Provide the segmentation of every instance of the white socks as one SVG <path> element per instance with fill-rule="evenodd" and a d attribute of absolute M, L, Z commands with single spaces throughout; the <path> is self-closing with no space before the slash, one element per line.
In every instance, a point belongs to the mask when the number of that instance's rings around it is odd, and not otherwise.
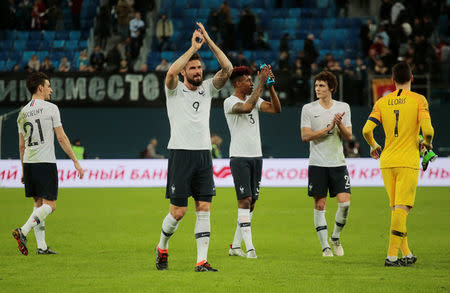
<path fill-rule="evenodd" d="M 177 221 L 169 212 L 163 221 L 162 226 L 160 240 L 158 247 L 161 249 L 168 249 L 168 243 L 170 238 L 176 230 L 178 226 L 180 221 Z"/>
<path fill-rule="evenodd" d="M 250 215 L 250 209 L 244 209 L 238 208 L 238 217 L 240 229 L 242 236 L 243 239 L 245 243 L 247 252 L 255 249 L 252 242 L 251 224 Z"/>
<path fill-rule="evenodd" d="M 331 237 L 335 239 L 340 237 L 340 233 L 344 227 L 346 223 L 347 220 L 350 203 L 350 201 L 342 203 L 338 203 L 338 208 L 335 217 L 335 223 L 333 232 Z"/>
<path fill-rule="evenodd" d="M 197 243 L 197 266 L 207 261 L 207 257 L 209 244 L 211 227 L 210 226 L 210 213 L 208 210 L 207 212 L 203 211 L 196 212 L 197 216 L 195 227 L 195 236 Z"/>
<path fill-rule="evenodd" d="M 28 234 L 30 230 L 40 224 L 40 223 L 45 221 L 46 217 L 52 213 L 52 209 L 48 204 L 44 204 L 40 207 L 35 209 L 28 220 L 27 221 L 21 228 L 22 233 L 26 236 Z"/>
<path fill-rule="evenodd" d="M 327 228 L 327 224 L 325 216 L 325 210 L 322 211 L 314 209 L 314 223 L 317 233 L 320 242 L 322 246 L 322 250 L 328 247 L 329 248 L 330 247 L 327 240 L 328 235 Z"/>
<path fill-rule="evenodd" d="M 40 224 L 39 224 L 33 228 L 37 244 L 37 247 L 40 249 L 45 250 L 47 249 L 47 245 L 45 241 L 45 221 L 41 221 Z M 34 207 L 33 210 L 34 211 L 38 208 Z"/>
<path fill-rule="evenodd" d="M 241 243 L 243 239 L 243 238 L 240 227 L 239 214 L 239 207 L 238 209 L 238 214 L 237 225 L 236 227 L 234 239 L 232 244 L 232 248 L 241 248 Z M 250 222 L 251 222 L 253 214 L 253 211 L 251 211 L 250 214 Z"/>

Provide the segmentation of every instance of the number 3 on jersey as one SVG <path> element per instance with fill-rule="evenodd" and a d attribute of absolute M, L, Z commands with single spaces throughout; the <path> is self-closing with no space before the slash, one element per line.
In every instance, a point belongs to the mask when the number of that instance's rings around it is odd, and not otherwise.
<path fill-rule="evenodd" d="M 250 123 L 253 124 L 255 124 L 255 121 L 253 117 L 253 114 L 248 114 Z"/>
<path fill-rule="evenodd" d="M 30 132 L 30 134 L 28 140 L 28 146 L 34 146 L 38 145 L 38 142 L 36 141 L 32 142 L 32 138 L 34 129 L 33 123 L 29 122 L 24 123 L 24 127 L 23 125 L 24 131 L 26 133 L 28 133 L 27 129 L 27 125 Z M 44 139 L 41 125 L 40 120 L 41 119 L 36 119 L 35 121 L 37 125 L 39 133 L 40 140 L 41 144 L 44 143 Z"/>

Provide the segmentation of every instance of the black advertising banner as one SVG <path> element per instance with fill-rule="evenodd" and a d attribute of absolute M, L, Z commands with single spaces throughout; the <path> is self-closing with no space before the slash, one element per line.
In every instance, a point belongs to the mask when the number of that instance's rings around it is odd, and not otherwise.
<path fill-rule="evenodd" d="M 133 107 L 160 107 L 165 105 L 164 83 L 165 73 L 155 72 L 141 73 L 110 74 L 73 72 L 71 73 L 60 73 L 50 74 L 50 83 L 53 90 L 51 101 L 58 105 L 75 107 L 80 106 L 114 106 L 125 107 L 129 106 Z M 0 106 L 17 106 L 22 105 L 31 98 L 30 94 L 26 88 L 27 73 L 8 73 L 2 72 L 0 75 Z M 233 87 L 229 81 L 226 85 L 217 95 L 213 97 L 213 105 L 218 106 L 222 105 L 224 99 L 233 94 Z M 213 77 L 214 73 L 205 73 L 205 79 Z M 281 99 L 286 95 L 278 93 Z"/>

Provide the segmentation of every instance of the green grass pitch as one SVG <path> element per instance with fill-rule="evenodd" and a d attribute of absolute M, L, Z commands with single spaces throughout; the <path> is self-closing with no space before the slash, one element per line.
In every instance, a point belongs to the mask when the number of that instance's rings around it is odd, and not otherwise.
<path fill-rule="evenodd" d="M 448 223 L 450 219 L 450 188 L 429 187 L 418 188 L 415 207 L 408 219 L 408 234 L 410 246 L 419 259 L 413 268 L 387 268 L 383 266 L 387 248 L 390 216 L 387 197 L 383 188 L 353 188 L 349 220 L 340 237 L 346 254 L 342 257 L 323 258 L 313 223 L 313 201 L 307 197 L 305 188 L 262 188 L 260 199 L 257 203 L 252 225 L 253 237 L 258 259 L 254 260 L 228 256 L 228 246 L 233 239 L 237 213 L 235 191 L 230 188 L 218 188 L 216 197 L 213 201 L 211 223 L 212 229 L 208 261 L 221 272 L 216 273 L 195 273 L 196 245 L 194 234 L 195 215 L 193 200 L 189 202 L 188 212 L 171 240 L 169 250 L 169 271 L 156 271 L 154 250 L 159 238 L 162 220 L 167 213 L 169 202 L 163 197 L 163 188 L 81 189 L 60 189 L 56 212 L 46 220 L 47 243 L 60 254 L 51 256 L 37 256 L 34 232 L 28 234 L 29 256 L 20 255 L 10 230 L 23 225 L 32 210 L 32 200 L 24 198 L 24 189 L 0 189 L 0 292 L 239 292 L 448 292 L 450 288 L 450 236 Z M 327 212 L 328 228 L 331 235 L 337 203 L 329 198 Z"/>

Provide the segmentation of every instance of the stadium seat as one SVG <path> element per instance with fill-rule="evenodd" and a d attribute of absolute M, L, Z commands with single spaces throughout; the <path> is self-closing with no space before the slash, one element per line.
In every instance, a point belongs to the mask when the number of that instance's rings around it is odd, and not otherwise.
<path fill-rule="evenodd" d="M 14 30 L 8 30 L 4 31 L 5 36 L 5 40 L 15 40 L 16 38 L 16 31 Z"/>
<path fill-rule="evenodd" d="M 39 47 L 41 41 L 39 40 L 35 40 L 31 39 L 27 41 L 26 46 L 27 50 L 37 50 Z"/>
<path fill-rule="evenodd" d="M 65 30 L 59 30 L 61 31 L 56 31 L 55 39 L 58 40 L 68 40 L 69 38 L 69 32 Z"/>
<path fill-rule="evenodd" d="M 301 14 L 301 9 L 299 8 L 290 8 L 288 12 L 288 16 L 292 18 L 300 18 Z"/>
<path fill-rule="evenodd" d="M 0 60 L 7 60 L 8 58 L 8 51 L 4 51 L 0 50 Z"/>
<path fill-rule="evenodd" d="M 69 32 L 69 36 L 70 40 L 78 40 L 76 41 L 80 40 L 81 36 L 81 31 L 74 30 Z"/>
<path fill-rule="evenodd" d="M 40 41 L 39 45 L 38 50 L 47 50 L 47 51 L 51 49 L 52 46 L 51 42 L 43 40 L 44 41 Z"/>
<path fill-rule="evenodd" d="M 293 49 L 295 52 L 302 51 L 304 48 L 304 40 L 294 40 L 292 45 Z"/>
<path fill-rule="evenodd" d="M 201 2 L 201 0 L 188 0 L 190 1 L 186 1 L 188 2 L 187 5 L 189 8 L 193 8 L 197 9 L 201 7 L 202 7 Z"/>
<path fill-rule="evenodd" d="M 53 43 L 52 48 L 55 49 L 64 49 L 65 43 L 65 41 L 63 40 L 54 40 Z"/>
<path fill-rule="evenodd" d="M 8 60 L 5 65 L 5 71 L 11 71 L 15 64 L 19 64 L 21 62 L 17 62 L 14 60 Z"/>
<path fill-rule="evenodd" d="M 50 58 L 52 61 L 53 63 L 53 60 L 59 61 L 65 54 L 63 53 L 65 52 L 59 51 L 51 51 L 50 54 Z"/>
<path fill-rule="evenodd" d="M 211 9 L 203 8 L 201 8 L 197 10 L 197 13 L 198 17 L 207 18 L 208 18 L 208 17 L 210 13 Z"/>
<path fill-rule="evenodd" d="M 30 61 L 31 57 L 32 56 L 37 53 L 34 51 L 24 51 L 22 56 L 22 60 L 25 62 L 26 62 Z"/>
<path fill-rule="evenodd" d="M 22 50 L 10 50 L 9 52 L 8 59 L 12 61 L 14 61 L 14 63 L 19 63 L 21 61 L 22 57 Z"/>
<path fill-rule="evenodd" d="M 80 40 L 78 45 L 80 50 L 87 49 L 88 47 L 88 41 L 86 40 Z"/>
<path fill-rule="evenodd" d="M 335 26 L 336 19 L 334 18 L 325 18 L 323 22 L 323 25 L 324 29 L 333 29 Z"/>
<path fill-rule="evenodd" d="M 43 31 L 43 39 L 47 41 L 52 42 L 55 38 L 55 31 Z"/>
<path fill-rule="evenodd" d="M 15 50 L 24 51 L 26 47 L 26 40 L 17 40 L 15 41 L 14 42 L 14 48 Z"/>
<path fill-rule="evenodd" d="M 69 50 L 77 50 L 78 48 L 78 40 L 69 40 L 65 42 L 65 48 Z"/>
<path fill-rule="evenodd" d="M 219 69 L 219 63 L 214 59 L 215 60 L 210 60 L 205 62 L 206 70 L 207 71 L 217 71 L 215 70 Z"/>
<path fill-rule="evenodd" d="M 183 18 L 185 18 L 185 20 L 191 19 L 195 19 L 197 16 L 197 9 L 194 8 L 184 9 L 184 14 Z"/>
<path fill-rule="evenodd" d="M 49 56 L 49 51 L 37 51 L 36 54 L 41 62 L 43 61 L 45 57 Z"/>
<path fill-rule="evenodd" d="M 174 58 L 174 53 L 171 51 L 164 51 L 162 52 L 161 53 L 161 58 L 163 58 L 169 61 L 170 62 L 175 61 L 173 60 Z"/>
<path fill-rule="evenodd" d="M 295 30 L 297 26 L 297 19 L 295 18 L 288 18 L 286 19 L 285 20 L 284 25 L 285 29 L 291 29 Z"/>
<path fill-rule="evenodd" d="M 16 39 L 19 40 L 27 40 L 29 37 L 29 32 L 27 31 L 17 31 L 16 34 Z"/>
<path fill-rule="evenodd" d="M 6 50 L 6 51 L 10 50 L 13 44 L 13 41 L 11 40 L 2 40 L 4 41 L 0 41 L 0 50 Z"/>
<path fill-rule="evenodd" d="M 41 40 L 42 36 L 42 35 L 41 31 L 31 31 L 29 34 L 29 39 L 32 40 Z"/>

